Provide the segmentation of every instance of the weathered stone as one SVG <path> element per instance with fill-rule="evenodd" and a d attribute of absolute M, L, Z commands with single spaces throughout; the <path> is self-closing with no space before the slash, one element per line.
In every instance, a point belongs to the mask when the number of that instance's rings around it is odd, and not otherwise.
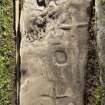
<path fill-rule="evenodd" d="M 21 61 L 21 75 L 20 98 L 20 105 L 83 105 L 84 77 L 86 60 L 87 58 L 87 54 L 88 24 L 88 18 L 87 9 L 89 5 L 89 1 L 87 0 L 35 0 L 24 0 L 22 11 L 21 10 L 20 28 L 22 36 L 21 37 L 21 45 L 20 49 Z"/>
<path fill-rule="evenodd" d="M 98 24 L 96 24 L 97 28 L 96 26 L 97 30 L 97 41 L 98 49 L 97 47 L 98 51 L 97 49 L 99 58 L 100 70 L 101 68 L 100 72 L 101 76 L 100 74 L 100 80 L 104 89 L 105 89 L 105 1 L 103 0 L 96 0 L 96 15 L 97 19 L 96 23 Z M 103 93 L 102 105 L 104 105 L 105 103 L 105 93 Z"/>

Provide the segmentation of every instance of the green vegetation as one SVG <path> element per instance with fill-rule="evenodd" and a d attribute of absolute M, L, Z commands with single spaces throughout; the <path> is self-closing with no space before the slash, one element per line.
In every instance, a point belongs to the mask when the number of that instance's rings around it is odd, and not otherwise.
<path fill-rule="evenodd" d="M 15 67 L 15 44 L 13 38 L 13 11 L 12 0 L 0 0 L 0 105 L 14 105 L 11 102 L 13 101 L 12 97 L 13 93 L 13 83 Z"/>
<path fill-rule="evenodd" d="M 92 105 L 104 105 L 105 101 L 104 103 L 105 95 L 105 65 L 104 64 L 100 64 L 100 83 L 97 83 L 96 87 L 94 88 L 92 94 L 94 97 L 94 101 Z"/>
<path fill-rule="evenodd" d="M 97 84 L 92 93 L 92 94 L 94 97 L 94 101 L 92 105 L 101 105 L 102 97 L 102 93 L 103 89 L 101 84 L 99 84 L 101 85 Z"/>
<path fill-rule="evenodd" d="M 105 0 L 96 0 L 103 5 L 105 4 Z"/>

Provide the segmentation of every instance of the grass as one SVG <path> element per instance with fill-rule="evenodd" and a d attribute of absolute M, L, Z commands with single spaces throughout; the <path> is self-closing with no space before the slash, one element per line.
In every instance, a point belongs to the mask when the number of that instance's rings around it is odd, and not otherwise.
<path fill-rule="evenodd" d="M 0 0 L 0 105 L 14 105 L 12 104 L 13 98 L 12 100 L 13 90 L 13 83 L 15 67 L 15 44 L 13 38 L 13 9 L 12 0 Z"/>

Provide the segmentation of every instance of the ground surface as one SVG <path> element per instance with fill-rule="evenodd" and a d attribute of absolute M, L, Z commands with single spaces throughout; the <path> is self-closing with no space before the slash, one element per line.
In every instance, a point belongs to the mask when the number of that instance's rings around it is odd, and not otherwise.
<path fill-rule="evenodd" d="M 15 47 L 13 32 L 13 4 L 12 0 L 0 0 L 0 105 L 13 105 L 13 102 L 14 98 L 12 98 L 12 94 L 14 93 L 13 85 L 14 85 L 13 79 L 14 79 L 15 61 Z"/>

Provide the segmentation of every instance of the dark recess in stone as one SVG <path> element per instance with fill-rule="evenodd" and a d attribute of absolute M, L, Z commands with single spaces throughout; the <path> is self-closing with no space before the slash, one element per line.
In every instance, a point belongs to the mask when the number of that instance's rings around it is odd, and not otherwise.
<path fill-rule="evenodd" d="M 46 7 L 46 5 L 45 0 L 37 0 L 37 2 L 38 6 L 42 6 Z"/>
<path fill-rule="evenodd" d="M 22 69 L 21 71 L 21 75 L 24 75 L 22 76 L 26 75 L 27 71 L 26 69 Z"/>
<path fill-rule="evenodd" d="M 66 51 L 60 50 L 56 50 L 55 53 L 55 59 L 56 63 L 63 64 L 67 62 L 67 56 L 65 52 Z"/>

